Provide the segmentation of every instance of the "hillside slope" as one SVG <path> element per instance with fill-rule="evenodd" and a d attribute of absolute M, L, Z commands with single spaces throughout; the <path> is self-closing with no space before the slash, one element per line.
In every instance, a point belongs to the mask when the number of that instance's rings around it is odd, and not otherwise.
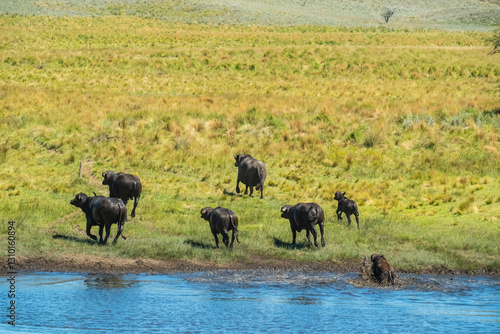
<path fill-rule="evenodd" d="M 498 1 L 464 0 L 451 0 L 441 1 L 419 0 L 412 1 L 398 0 L 360 0 L 356 1 L 334 0 L 179 0 L 170 1 L 150 0 L 141 1 L 133 0 L 91 0 L 83 2 L 75 0 L 34 1 L 28 0 L 3 0 L 0 4 L 0 13 L 5 14 L 66 16 L 134 15 L 149 18 L 156 18 L 170 21 L 190 23 L 225 24 L 286 25 L 316 25 L 354 27 L 376 27 L 386 25 L 381 14 L 388 8 L 395 11 L 387 27 L 456 30 L 488 30 L 500 23 L 500 5 Z"/>

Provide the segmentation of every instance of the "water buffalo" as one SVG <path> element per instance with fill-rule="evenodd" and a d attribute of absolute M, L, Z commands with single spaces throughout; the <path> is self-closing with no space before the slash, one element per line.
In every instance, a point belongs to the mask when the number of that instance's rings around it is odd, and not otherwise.
<path fill-rule="evenodd" d="M 395 284 L 395 280 L 396 276 L 393 268 L 385 258 L 383 255 L 371 254 L 371 260 L 373 264 L 372 267 L 373 274 L 376 280 L 378 280 L 380 284 L 386 281 L 392 283 L 390 284 Z"/>
<path fill-rule="evenodd" d="M 211 230 L 214 236 L 217 249 L 219 246 L 219 242 L 217 234 L 221 234 L 223 238 L 222 240 L 226 247 L 233 248 L 233 243 L 236 237 L 236 239 L 239 244 L 238 233 L 238 218 L 235 213 L 231 210 L 224 208 L 220 207 L 214 208 L 210 207 L 206 207 L 201 210 L 201 218 L 209 221 Z M 231 243 L 229 246 L 229 238 L 228 231 L 232 230 L 232 238 Z"/>
<path fill-rule="evenodd" d="M 306 229 L 306 235 L 309 242 L 309 247 L 312 247 L 310 236 L 310 232 L 313 234 L 315 246 L 319 248 L 317 241 L 317 233 L 314 225 L 319 225 L 321 234 L 321 244 L 324 248 L 325 244 L 323 235 L 324 233 L 324 212 L 318 204 L 314 203 L 299 203 L 293 206 L 287 204 L 281 208 L 282 218 L 289 219 L 291 228 L 293 235 L 293 240 L 292 244 L 295 245 L 296 241 L 296 231 L 300 232 L 302 229 Z"/>
<path fill-rule="evenodd" d="M 113 242 L 115 244 L 120 234 L 124 240 L 126 238 L 122 233 L 127 214 L 127 208 L 121 199 L 117 198 L 107 198 L 103 196 L 96 196 L 90 197 L 83 193 L 78 193 L 73 200 L 70 201 L 70 204 L 80 208 L 85 214 L 87 220 L 86 231 L 87 235 L 92 239 L 97 240 L 96 236 L 91 234 L 91 226 L 99 226 L 99 235 L 100 237 L 99 244 L 106 244 L 109 236 L 111 225 L 117 223 L 118 225 L 117 234 Z M 104 227 L 106 230 L 106 235 L 104 241 L 102 236 Z"/>
<path fill-rule="evenodd" d="M 121 173 L 115 173 L 112 171 L 107 171 L 101 174 L 105 178 L 102 182 L 103 185 L 108 185 L 110 192 L 110 197 L 116 197 L 121 199 L 126 205 L 128 200 L 134 198 L 134 205 L 131 213 L 131 217 L 134 218 L 135 216 L 135 211 L 139 201 L 141 195 L 142 189 L 142 185 L 140 180 L 137 176 L 128 174 Z"/>
<path fill-rule="evenodd" d="M 250 188 L 250 197 L 253 193 L 253 187 L 255 186 L 258 191 L 260 188 L 261 194 L 261 200 L 263 197 L 263 188 L 264 182 L 267 176 L 267 171 L 265 163 L 261 161 L 255 159 L 249 155 L 245 155 L 239 154 L 234 157 L 236 161 L 235 165 L 238 169 L 236 192 L 240 193 L 239 183 L 240 181 L 247 186 L 246 187 L 244 194 L 247 194 L 249 186 Z"/>
<path fill-rule="evenodd" d="M 338 206 L 336 212 L 338 219 L 341 220 L 342 218 L 341 216 L 343 211 L 346 215 L 348 220 L 348 223 L 350 226 L 351 222 L 350 215 L 354 214 L 356 219 L 358 230 L 360 229 L 359 224 L 359 218 L 358 208 L 356 202 L 345 197 L 345 191 L 344 193 L 338 192 L 336 192 L 334 198 L 334 199 L 338 201 Z"/>

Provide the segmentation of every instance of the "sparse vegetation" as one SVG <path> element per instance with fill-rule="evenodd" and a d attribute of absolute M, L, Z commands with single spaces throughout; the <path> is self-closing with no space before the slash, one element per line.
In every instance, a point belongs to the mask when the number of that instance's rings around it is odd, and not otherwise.
<path fill-rule="evenodd" d="M 488 38 L 487 40 L 493 47 L 493 51 L 492 49 L 491 54 L 500 53 L 500 26 L 493 31 L 493 35 Z"/>
<path fill-rule="evenodd" d="M 116 257 L 229 262 L 266 258 L 318 261 L 356 259 L 374 253 L 383 253 L 397 269 L 440 267 L 467 269 L 499 269 L 500 170 L 498 149 L 500 138 L 499 88 L 500 64 L 487 54 L 486 33 L 311 27 L 206 26 L 122 16 L 87 18 L 1 16 L 0 25 L 0 232 L 5 235 L 8 219 L 17 221 L 17 255 L 53 258 L 62 254 L 92 256 L 99 254 Z M 110 247 L 98 247 L 84 234 L 85 217 L 68 203 L 79 192 L 107 194 L 100 175 L 105 170 L 125 171 L 140 176 L 144 188 L 137 216 L 124 224 L 127 240 Z M 318 202 L 325 211 L 325 249 L 308 250 L 304 233 L 299 234 L 297 247 L 292 248 L 290 227 L 280 216 L 280 207 L 299 202 Z M 240 242 L 233 251 L 212 248 L 213 240 L 206 222 L 200 218 L 200 208 L 219 205 L 233 209 L 240 219 Z M 236 172 L 233 155 L 244 152 L 266 162 L 268 174 L 265 199 L 235 195 Z M 336 220 L 334 194 L 338 189 L 359 204 L 361 232 Z M 82 178 L 77 177 L 83 160 Z"/>
<path fill-rule="evenodd" d="M 294 0 L 168 0 L 88 0 L 84 2 L 72 0 L 33 1 L 29 0 L 2 0 L 0 4 L 0 13 L 10 15 L 41 15 L 57 17 L 68 17 L 131 16 L 179 23 L 217 25 L 225 25 L 288 26 L 332 26 L 357 28 L 380 27 L 380 14 L 386 8 L 397 9 L 397 20 L 391 22 L 391 26 L 403 29 L 441 29 L 445 30 L 490 31 L 492 27 L 500 25 L 500 3 L 496 0 L 483 1 L 473 0 L 447 0 L 439 1 L 417 0 L 359 0 L 355 1 L 333 0 L 300 1 Z"/>

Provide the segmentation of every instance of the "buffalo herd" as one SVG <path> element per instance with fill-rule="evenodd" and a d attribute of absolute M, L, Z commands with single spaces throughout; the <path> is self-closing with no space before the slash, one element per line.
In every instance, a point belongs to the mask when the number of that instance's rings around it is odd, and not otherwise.
<path fill-rule="evenodd" d="M 77 194 L 70 204 L 80 208 L 84 212 L 87 222 L 86 233 L 91 238 L 97 241 L 97 237 L 91 234 L 91 226 L 99 226 L 100 244 L 106 244 L 112 224 L 118 224 L 118 232 L 113 242 L 114 244 L 120 235 L 125 239 L 122 234 L 127 212 L 126 204 L 129 199 L 133 198 L 134 202 L 130 217 L 135 218 L 135 213 L 142 191 L 142 183 L 137 176 L 120 172 L 106 171 L 102 173 L 103 179 L 102 184 L 109 186 L 109 197 L 99 196 L 90 197 L 83 193 Z M 314 237 L 314 245 L 319 248 L 316 226 L 319 226 L 321 237 L 321 246 L 325 247 L 324 232 L 325 217 L 323 209 L 317 203 L 299 203 L 294 205 L 286 205 L 281 208 L 281 217 L 289 220 L 293 238 L 292 245 L 296 245 L 296 233 L 305 229 L 310 248 L 312 245 L 310 234 Z M 217 234 L 222 234 L 222 241 L 227 248 L 232 248 L 235 238 L 238 242 L 238 217 L 232 210 L 220 207 L 214 208 L 206 207 L 201 210 L 201 217 L 209 222 L 211 231 L 215 239 L 216 246 L 220 245 Z M 236 188 L 236 192 L 240 193 L 239 182 L 243 183 L 246 187 L 244 194 L 247 194 L 250 187 L 249 197 L 253 195 L 253 188 L 260 191 L 260 198 L 263 198 L 264 182 L 267 176 L 267 171 L 265 163 L 254 158 L 250 155 L 239 154 L 234 156 L 235 162 L 234 166 L 238 168 Z M 338 201 L 337 216 L 340 221 L 342 212 L 346 214 L 350 226 L 350 215 L 354 213 L 359 230 L 358 210 L 356 203 L 345 197 L 345 193 L 336 192 L 334 199 Z M 228 231 L 232 231 L 231 243 L 229 243 Z M 104 228 L 107 236 L 102 237 Z"/>
<path fill-rule="evenodd" d="M 142 185 L 140 180 L 137 176 L 123 173 L 116 173 L 112 171 L 106 171 L 102 173 L 103 180 L 101 184 L 109 186 L 109 197 L 99 196 L 88 196 L 83 193 L 79 193 L 69 203 L 80 208 L 85 215 L 87 223 L 86 228 L 86 233 L 90 238 L 97 240 L 96 236 L 91 233 L 91 226 L 99 226 L 99 244 L 106 244 L 112 224 L 118 224 L 118 230 L 113 242 L 115 244 L 120 235 L 125 239 L 127 238 L 122 234 L 127 215 L 127 202 L 130 198 L 134 200 L 131 216 L 133 219 L 142 191 Z M 321 236 L 321 247 L 325 247 L 324 232 L 325 213 L 317 203 L 298 203 L 294 205 L 286 205 L 281 208 L 281 217 L 289 220 L 293 238 L 291 245 L 295 245 L 297 232 L 305 230 L 310 248 L 312 245 L 310 234 L 314 237 L 314 245 L 319 248 L 316 226 L 318 226 Z M 222 235 L 222 241 L 226 247 L 231 249 L 235 239 L 239 244 L 238 231 L 238 217 L 232 210 L 220 207 L 215 208 L 206 207 L 200 210 L 201 217 L 209 222 L 210 228 L 215 240 L 216 247 L 219 246 L 218 234 Z M 253 195 L 253 188 L 260 191 L 260 198 L 263 198 L 264 182 L 267 176 L 267 171 L 265 163 L 256 159 L 249 155 L 237 154 L 234 166 L 238 168 L 236 188 L 236 192 L 240 193 L 239 182 L 243 183 L 246 187 L 244 194 L 247 194 L 250 187 L 249 197 Z M 357 223 L 358 230 L 360 229 L 358 208 L 356 202 L 345 197 L 345 192 L 336 192 L 334 198 L 339 203 L 336 212 L 338 221 L 342 219 L 341 215 L 345 212 L 349 226 L 351 223 L 350 215 L 354 215 Z M 395 272 L 383 255 L 373 254 L 371 258 L 373 265 L 373 273 L 377 280 L 381 281 L 385 279 L 394 284 Z M 229 243 L 229 231 L 233 232 Z M 105 228 L 106 234 L 103 240 L 103 233 Z"/>

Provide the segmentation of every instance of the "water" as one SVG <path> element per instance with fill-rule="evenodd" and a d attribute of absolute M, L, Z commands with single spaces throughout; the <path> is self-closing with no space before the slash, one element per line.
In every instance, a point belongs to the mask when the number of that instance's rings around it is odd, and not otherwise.
<path fill-rule="evenodd" d="M 2 316 L 0 333 L 220 333 L 227 332 L 250 333 L 307 333 L 311 332 L 336 333 L 393 332 L 402 333 L 500 333 L 500 283 L 498 278 L 484 277 L 400 276 L 400 285 L 388 288 L 372 287 L 358 287 L 356 283 L 357 274 L 313 273 L 262 270 L 258 271 L 222 271 L 165 275 L 98 275 L 47 273 L 24 274 L 16 276 L 16 328 L 7 324 L 6 317 Z M 5 277 L 0 277 L 1 308 L 6 316 L 8 283 Z"/>

